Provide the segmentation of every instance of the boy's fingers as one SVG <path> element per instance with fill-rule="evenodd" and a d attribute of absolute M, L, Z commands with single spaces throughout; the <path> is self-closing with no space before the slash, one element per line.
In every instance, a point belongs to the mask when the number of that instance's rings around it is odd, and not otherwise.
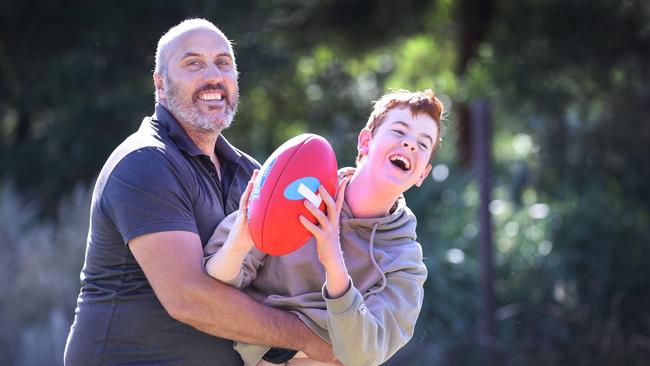
<path fill-rule="evenodd" d="M 239 209 L 242 214 L 246 217 L 247 213 L 246 211 L 248 203 L 249 198 L 256 178 L 260 170 L 256 169 L 255 169 L 252 174 L 251 178 L 247 184 L 246 188 L 242 195 L 240 199 Z"/>
<path fill-rule="evenodd" d="M 242 205 L 243 204 L 245 205 L 247 202 L 253 186 L 253 182 L 248 182 L 245 190 L 240 198 L 240 209 Z"/>
<path fill-rule="evenodd" d="M 338 174 L 339 179 L 349 176 L 355 173 L 356 169 L 357 168 L 345 167 L 347 168 L 343 168 L 339 169 Z"/>
<path fill-rule="evenodd" d="M 242 195 L 240 199 L 240 204 L 248 200 L 248 196 L 249 197 L 256 178 L 258 174 L 259 170 L 255 169 L 251 177 L 251 178 L 247 184 L 246 188 Z"/>
<path fill-rule="evenodd" d="M 305 217 L 303 215 L 299 215 L 299 220 L 301 223 L 305 228 L 307 230 L 313 235 L 318 238 L 319 237 L 321 233 L 321 229 L 310 221 Z"/>
<path fill-rule="evenodd" d="M 253 173 L 249 181 L 249 182 L 254 183 L 256 181 L 257 177 L 259 174 L 259 169 L 254 169 Z"/>
<path fill-rule="evenodd" d="M 250 191 L 252 186 L 253 185 L 250 181 L 247 185 L 245 192 L 243 193 L 240 199 L 239 208 L 239 214 L 246 218 L 247 216 L 247 208 Z"/>
<path fill-rule="evenodd" d="M 349 181 L 349 178 L 345 178 L 340 182 L 339 187 L 337 192 L 336 203 L 336 208 L 337 214 L 339 214 L 341 210 L 343 202 L 345 198 L 345 190 Z"/>
<path fill-rule="evenodd" d="M 328 220 L 332 220 L 336 219 L 337 215 L 337 211 L 336 213 L 337 208 L 336 204 L 334 200 L 326 189 L 325 189 L 322 185 L 318 187 L 319 193 L 326 205 Z"/>
<path fill-rule="evenodd" d="M 335 208 L 334 200 L 333 199 L 327 190 L 321 185 L 318 189 L 320 195 L 325 203 L 327 208 Z"/>
<path fill-rule="evenodd" d="M 329 224 L 328 219 L 322 211 L 316 207 L 310 202 L 306 200 L 305 199 L 304 204 L 305 206 L 311 214 L 315 217 L 322 228 L 326 228 Z"/>

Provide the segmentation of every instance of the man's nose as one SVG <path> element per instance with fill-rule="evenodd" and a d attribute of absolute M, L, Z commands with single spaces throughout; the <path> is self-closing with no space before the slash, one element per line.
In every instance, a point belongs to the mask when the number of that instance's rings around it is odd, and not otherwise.
<path fill-rule="evenodd" d="M 211 65 L 207 67 L 206 73 L 205 77 L 207 82 L 215 83 L 223 80 L 223 77 L 222 72 L 217 65 L 211 64 Z"/>

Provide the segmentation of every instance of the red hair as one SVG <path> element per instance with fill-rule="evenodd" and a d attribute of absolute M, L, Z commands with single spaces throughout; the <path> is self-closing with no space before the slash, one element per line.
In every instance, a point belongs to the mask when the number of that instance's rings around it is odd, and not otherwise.
<path fill-rule="evenodd" d="M 369 129 L 373 138 L 377 129 L 381 126 L 385 119 L 386 114 L 393 108 L 408 107 L 413 115 L 423 113 L 432 117 L 438 127 L 439 135 L 438 141 L 435 141 L 432 151 L 432 155 L 437 147 L 442 135 L 441 126 L 441 120 L 444 109 L 442 102 L 437 98 L 431 89 L 413 92 L 401 89 L 386 94 L 374 103 L 374 107 L 365 127 Z M 361 157 L 360 153 L 357 157 L 357 163 Z"/>

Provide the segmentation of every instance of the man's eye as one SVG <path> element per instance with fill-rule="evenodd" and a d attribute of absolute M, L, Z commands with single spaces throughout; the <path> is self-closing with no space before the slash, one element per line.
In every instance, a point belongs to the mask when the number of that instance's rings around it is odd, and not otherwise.
<path fill-rule="evenodd" d="M 199 66 L 200 64 L 200 62 L 196 60 L 192 60 L 194 61 L 190 61 L 186 64 L 189 66 Z"/>
<path fill-rule="evenodd" d="M 231 67 L 231 63 L 230 60 L 226 59 L 220 59 L 215 62 L 215 63 L 218 67 L 225 68 L 229 68 Z"/>

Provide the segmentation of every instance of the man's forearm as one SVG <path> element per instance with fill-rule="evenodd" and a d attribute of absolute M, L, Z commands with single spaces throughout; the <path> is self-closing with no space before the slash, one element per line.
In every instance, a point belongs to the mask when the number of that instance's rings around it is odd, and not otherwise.
<path fill-rule="evenodd" d="M 315 343 L 326 343 L 293 314 L 272 308 L 256 302 L 239 290 L 223 284 L 211 278 L 205 276 L 190 284 L 183 292 L 183 304 L 179 307 L 183 309 L 178 315 L 178 319 L 204 332 L 223 338 L 249 343 L 280 347 L 304 351 Z"/>
<path fill-rule="evenodd" d="M 257 303 L 238 290 L 208 276 L 202 267 L 203 251 L 198 234 L 179 231 L 143 235 L 131 241 L 129 247 L 146 275 L 156 295 L 168 313 L 174 318 L 207 333 L 224 338 L 256 344 L 269 345 L 302 350 L 313 358 L 325 360 L 329 357 L 333 358 L 330 346 L 313 333 L 296 316 Z"/>

